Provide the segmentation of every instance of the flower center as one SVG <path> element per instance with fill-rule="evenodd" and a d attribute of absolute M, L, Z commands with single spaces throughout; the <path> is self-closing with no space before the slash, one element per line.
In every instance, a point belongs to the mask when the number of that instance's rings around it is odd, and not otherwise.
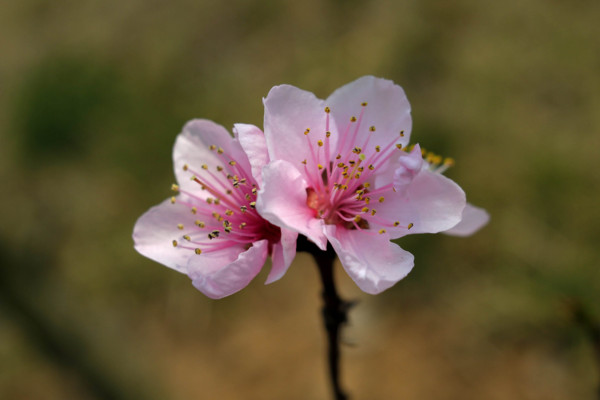
<path fill-rule="evenodd" d="M 365 128 L 362 123 L 367 103 L 363 101 L 359 117 L 352 117 L 343 131 L 337 132 L 338 137 L 334 148 L 329 141 L 333 134 L 330 130 L 330 107 L 325 108 L 326 117 L 325 136 L 315 142 L 311 138 L 311 129 L 307 128 L 304 133 L 307 138 L 311 158 L 302 162 L 309 186 L 307 190 L 307 206 L 315 211 L 315 217 L 323 219 L 326 224 L 341 225 L 349 229 L 370 229 L 370 223 L 374 223 L 378 226 L 400 226 L 400 221 L 388 221 L 377 217 L 376 205 L 385 201 L 385 193 L 393 189 L 392 181 L 375 188 L 375 177 L 387 164 L 397 151 L 402 149 L 401 138 L 405 136 L 403 131 L 386 143 L 378 144 L 373 143 L 381 143 L 381 138 L 374 137 L 376 130 L 375 125 Z M 385 229 L 381 228 L 378 233 L 385 233 Z"/>
<path fill-rule="evenodd" d="M 195 170 L 185 164 L 182 169 L 190 174 L 190 179 L 198 184 L 199 192 L 183 190 L 177 185 L 173 184 L 172 189 L 184 195 L 178 198 L 172 197 L 171 202 L 185 205 L 196 218 L 192 226 L 188 226 L 178 222 L 177 227 L 182 233 L 178 238 L 172 241 L 174 247 L 192 250 L 197 254 L 202 254 L 236 246 L 247 249 L 256 241 L 264 239 L 269 240 L 269 248 L 274 243 L 279 242 L 281 235 L 280 229 L 259 216 L 255 209 L 257 193 L 257 185 L 251 173 L 243 168 L 221 148 L 211 145 L 210 150 L 216 152 L 218 158 L 221 162 L 215 166 L 213 171 L 205 164 L 201 165 L 201 170 Z"/>

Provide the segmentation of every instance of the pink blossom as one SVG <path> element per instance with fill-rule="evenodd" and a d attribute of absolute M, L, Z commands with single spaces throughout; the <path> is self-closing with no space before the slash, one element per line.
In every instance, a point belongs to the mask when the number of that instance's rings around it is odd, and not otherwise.
<path fill-rule="evenodd" d="M 474 232 L 488 220 L 485 211 L 466 205 L 465 194 L 458 185 L 440 173 L 449 165 L 437 156 L 425 160 L 418 145 L 407 152 L 411 127 L 410 107 L 402 88 L 387 80 L 366 76 L 338 89 L 326 101 L 316 98 L 312 93 L 287 85 L 273 87 L 265 99 L 265 137 L 271 162 L 263 168 L 263 184 L 258 196 L 257 210 L 266 219 L 278 226 L 299 232 L 323 249 L 330 243 L 338 255 L 345 270 L 363 291 L 376 294 L 390 287 L 409 273 L 413 266 L 413 256 L 390 241 L 412 233 L 433 233 L 445 231 L 452 234 L 465 235 Z"/>
<path fill-rule="evenodd" d="M 297 233 L 276 227 L 258 215 L 255 209 L 257 191 L 261 183 L 261 169 L 269 161 L 264 136 L 260 129 L 251 125 L 235 124 L 234 131 L 236 137 L 232 138 L 224 127 L 207 120 L 193 120 L 186 124 L 174 145 L 173 154 L 175 173 L 179 185 L 172 185 L 177 195 L 152 208 L 139 218 L 135 226 L 133 236 L 136 250 L 145 256 L 189 276 L 195 287 L 211 298 L 220 298 L 242 290 L 262 269 L 268 254 L 272 256 L 272 267 L 266 283 L 274 282 L 283 276 L 295 255 Z"/>

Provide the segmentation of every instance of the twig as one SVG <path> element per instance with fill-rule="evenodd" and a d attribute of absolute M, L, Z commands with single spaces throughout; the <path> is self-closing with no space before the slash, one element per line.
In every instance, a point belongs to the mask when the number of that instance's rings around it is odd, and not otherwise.
<path fill-rule="evenodd" d="M 339 362 L 340 355 L 339 346 L 340 331 L 343 324 L 347 323 L 347 311 L 353 304 L 342 300 L 337 293 L 333 276 L 333 264 L 337 255 L 329 245 L 326 251 L 322 251 L 313 243 L 308 241 L 304 236 L 300 236 L 298 240 L 298 251 L 305 251 L 311 254 L 314 258 L 317 264 L 323 286 L 322 296 L 324 304 L 322 310 L 323 318 L 328 337 L 328 354 L 330 377 L 335 400 L 346 400 L 349 398 L 340 387 L 339 376 L 340 373 Z"/>

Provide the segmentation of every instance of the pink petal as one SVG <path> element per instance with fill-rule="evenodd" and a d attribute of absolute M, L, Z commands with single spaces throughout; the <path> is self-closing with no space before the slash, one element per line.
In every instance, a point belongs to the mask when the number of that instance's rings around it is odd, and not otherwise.
<path fill-rule="evenodd" d="M 332 225 L 326 225 L 325 230 L 326 234 L 347 273 L 362 290 L 370 294 L 377 294 L 387 289 L 406 276 L 412 270 L 414 263 L 413 255 L 391 242 L 386 234 L 370 234 L 357 230 L 349 230 Z"/>
<path fill-rule="evenodd" d="M 184 127 L 182 133 L 177 137 L 173 151 L 174 168 L 178 183 L 182 189 L 194 192 L 200 197 L 209 196 L 208 192 L 198 190 L 199 184 L 190 180 L 190 172 L 183 172 L 183 167 L 186 163 L 190 168 L 199 171 L 203 164 L 207 165 L 211 171 L 215 171 L 216 166 L 221 166 L 230 159 L 234 160 L 245 170 L 250 171 L 250 165 L 247 158 L 238 141 L 234 139 L 224 127 L 208 120 L 197 119 L 188 122 Z M 222 148 L 225 153 L 220 158 L 215 150 L 211 151 L 208 147 L 212 145 Z M 207 183 L 219 186 L 208 177 Z"/>
<path fill-rule="evenodd" d="M 232 294 L 246 287 L 250 282 L 260 271 L 265 262 L 268 252 L 268 240 L 262 240 L 254 243 L 248 250 L 241 252 L 235 248 L 230 251 L 221 251 L 218 253 L 227 253 L 227 256 L 213 257 L 203 257 L 203 255 L 195 257 L 191 257 L 188 264 L 189 276 L 193 279 L 193 283 L 195 287 L 207 296 L 214 299 L 218 299 Z M 219 265 L 219 261 L 227 263 Z M 234 256 L 237 256 L 234 260 L 230 261 Z"/>
<path fill-rule="evenodd" d="M 272 260 L 272 267 L 265 284 L 269 284 L 278 280 L 284 275 L 291 264 L 296 254 L 296 244 L 298 233 L 287 229 L 281 229 L 281 239 L 279 243 L 274 244 L 271 256 Z"/>
<path fill-rule="evenodd" d="M 166 200 L 160 204 L 151 208 L 137 220 L 133 232 L 134 246 L 137 251 L 143 255 L 168 267 L 176 270 L 182 273 L 187 273 L 187 264 L 190 257 L 195 256 L 194 252 L 189 250 L 173 247 L 172 241 L 181 236 L 181 231 L 176 227 L 179 223 L 193 227 L 194 221 L 193 216 L 187 207 L 179 203 L 171 204 L 170 200 Z"/>
<path fill-rule="evenodd" d="M 463 211 L 462 218 L 460 222 L 452 228 L 444 232 L 444 233 L 455 236 L 469 236 L 477 231 L 489 222 L 490 216 L 485 210 L 467 203 Z"/>
<path fill-rule="evenodd" d="M 324 102 L 311 93 L 289 85 L 274 86 L 264 100 L 265 112 L 264 123 L 265 135 L 269 153 L 271 160 L 279 159 L 291 162 L 294 166 L 301 167 L 302 160 L 311 160 L 311 153 L 308 144 L 309 139 L 314 147 L 318 140 L 325 140 L 326 115 Z M 330 145 L 334 148 L 335 139 L 332 134 Z M 309 135 L 304 134 L 307 128 L 311 129 Z M 304 176 L 304 169 L 299 170 Z M 334 130 L 332 125 L 329 130 Z"/>
<path fill-rule="evenodd" d="M 282 160 L 276 160 L 263 168 L 263 186 L 258 192 L 256 209 L 261 216 L 273 224 L 285 228 L 301 233 L 318 245 L 321 249 L 325 250 L 327 240 L 322 231 L 323 220 L 315 218 L 314 211 L 307 206 L 307 184 L 298 170 L 289 162 Z"/>
<path fill-rule="evenodd" d="M 435 233 L 447 230 L 456 225 L 462 219 L 462 213 L 466 203 L 464 192 L 456 183 L 442 175 L 428 170 L 421 170 L 403 192 L 389 192 L 384 195 L 385 201 L 372 206 L 377 210 L 377 216 L 388 221 L 397 221 L 401 224 L 397 228 L 385 226 L 380 226 L 389 232 L 392 238 L 397 238 L 407 234 L 420 233 Z M 413 225 L 410 230 L 406 228 L 411 222 Z M 373 228 L 379 228 L 378 224 L 373 224 Z"/>
<path fill-rule="evenodd" d="M 331 108 L 331 113 L 339 129 L 344 129 L 352 116 L 358 117 L 362 108 L 361 103 L 367 102 L 363 118 L 362 125 L 366 134 L 372 135 L 367 149 L 362 150 L 368 156 L 376 145 L 385 146 L 392 142 L 400 143 L 404 146 L 408 144 L 412 125 L 412 121 L 410 113 L 411 108 L 403 89 L 391 81 L 370 76 L 364 76 L 336 90 L 326 101 L 326 105 Z M 377 130 L 371 134 L 368 130 L 369 126 L 374 126 Z M 400 131 L 404 131 L 404 136 L 400 137 Z"/>
<path fill-rule="evenodd" d="M 248 124 L 234 124 L 234 132 L 247 156 L 251 166 L 252 174 L 260 187 L 262 184 L 262 178 L 261 173 L 262 167 L 268 163 L 269 159 L 264 133 L 256 126 Z"/>

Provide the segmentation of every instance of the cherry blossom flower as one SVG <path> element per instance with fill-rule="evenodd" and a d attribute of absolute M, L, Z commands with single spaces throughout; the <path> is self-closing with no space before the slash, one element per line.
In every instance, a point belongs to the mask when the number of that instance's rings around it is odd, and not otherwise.
<path fill-rule="evenodd" d="M 456 183 L 441 174 L 452 162 L 433 155 L 423 154 L 418 145 L 407 151 L 412 123 L 409 104 L 402 88 L 387 80 L 366 76 L 338 89 L 326 100 L 320 100 L 311 93 L 289 85 L 273 87 L 264 101 L 265 110 L 264 131 L 271 162 L 263 168 L 263 183 L 258 195 L 257 210 L 266 219 L 275 225 L 301 233 L 325 251 L 328 242 L 337 253 L 345 270 L 364 292 L 376 294 L 390 287 L 409 273 L 414 263 L 413 255 L 390 241 L 414 233 L 435 233 L 445 231 L 451 234 L 466 235 L 480 228 L 488 220 L 485 211 L 466 205 L 465 194 Z"/>
<path fill-rule="evenodd" d="M 264 135 L 260 129 L 251 125 L 236 124 L 234 128 L 235 138 L 231 137 L 225 128 L 208 120 L 193 120 L 186 124 L 175 143 L 173 153 L 175 173 L 178 184 L 172 185 L 177 195 L 152 208 L 138 219 L 133 234 L 136 250 L 145 256 L 175 270 L 188 275 L 193 281 L 194 286 L 210 298 L 221 298 L 242 290 L 262 269 L 268 254 L 272 256 L 272 267 L 266 283 L 274 282 L 283 276 L 295 255 L 297 233 L 276 227 L 258 215 L 255 209 L 257 192 L 261 183 L 261 169 L 268 161 Z"/>

